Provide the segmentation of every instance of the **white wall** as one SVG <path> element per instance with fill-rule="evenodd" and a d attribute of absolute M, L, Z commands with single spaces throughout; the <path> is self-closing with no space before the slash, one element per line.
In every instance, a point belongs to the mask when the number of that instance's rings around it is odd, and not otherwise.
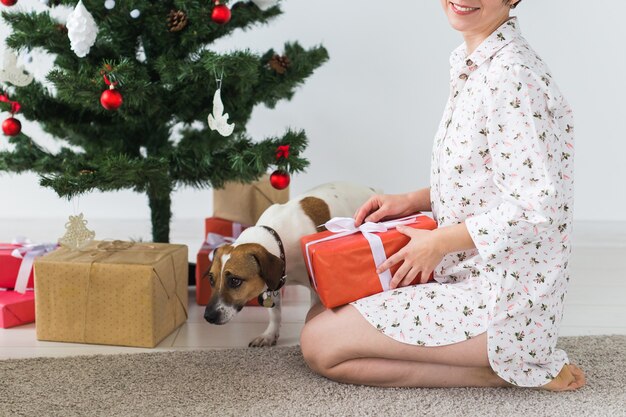
<path fill-rule="evenodd" d="M 448 93 L 448 55 L 461 41 L 460 36 L 449 27 L 437 0 L 397 0 L 389 2 L 367 0 L 317 1 L 284 0 L 284 15 L 272 25 L 238 34 L 218 44 L 221 50 L 249 48 L 261 51 L 273 46 L 279 50 L 285 40 L 297 40 L 306 46 L 323 43 L 332 57 L 297 93 L 292 102 L 280 104 L 275 110 L 256 108 L 248 130 L 255 137 L 282 133 L 287 126 L 306 129 L 311 142 L 306 154 L 312 163 L 308 172 L 293 178 L 293 193 L 299 193 L 319 183 L 337 179 L 358 181 L 384 188 L 388 192 L 401 192 L 428 186 L 430 155 L 433 137 Z M 626 178 L 623 160 L 626 146 L 623 124 L 626 114 L 626 57 L 624 51 L 626 29 L 621 20 L 626 11 L 626 2 L 577 2 L 565 0 L 526 0 L 517 11 L 523 33 L 552 69 L 555 78 L 574 108 L 577 120 L 576 187 L 575 220 L 626 220 L 626 196 L 622 182 Z M 52 191 L 40 188 L 34 175 L 0 176 L 0 218 L 43 217 L 65 217 L 73 211 L 72 204 L 58 199 Z M 79 208 L 90 218 L 148 218 L 149 214 L 144 196 L 127 192 L 83 195 Z M 211 192 L 182 189 L 174 197 L 174 213 L 177 218 L 203 218 L 211 212 Z M 56 148 L 32 123 L 25 123 L 24 131 L 45 145 Z M 18 0 L 21 7 L 43 7 L 38 0 Z M 8 30 L 0 26 L 0 38 L 4 39 Z M 0 150 L 7 147 L 5 139 L 0 136 Z M 35 69 L 38 74 L 45 74 L 44 67 Z"/>

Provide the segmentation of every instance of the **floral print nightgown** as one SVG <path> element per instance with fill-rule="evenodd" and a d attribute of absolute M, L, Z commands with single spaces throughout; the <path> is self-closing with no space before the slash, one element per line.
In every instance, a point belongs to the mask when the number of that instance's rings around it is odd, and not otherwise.
<path fill-rule="evenodd" d="M 536 387 L 549 383 L 569 361 L 565 352 L 555 347 L 569 278 L 570 237 L 572 230 L 574 146 L 572 113 L 546 66 L 520 34 L 517 18 L 511 18 L 496 30 L 468 57 L 464 43 L 451 54 L 451 92 L 433 148 L 431 171 L 431 200 L 433 216 L 441 228 L 464 222 L 477 248 L 447 254 L 434 271 L 436 282 L 387 291 L 351 303 L 378 330 L 400 342 L 426 346 L 440 346 L 459 342 L 487 332 L 489 361 L 495 372 L 503 379 L 517 386 Z"/>

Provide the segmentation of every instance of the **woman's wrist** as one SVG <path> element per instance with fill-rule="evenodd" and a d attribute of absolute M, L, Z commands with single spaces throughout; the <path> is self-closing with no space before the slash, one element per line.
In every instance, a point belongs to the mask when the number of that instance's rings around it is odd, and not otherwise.
<path fill-rule="evenodd" d="M 433 210 L 431 209 L 430 192 L 430 186 L 407 194 L 413 212 L 421 211 L 425 211 L 429 212 Z"/>
<path fill-rule="evenodd" d="M 455 225 L 442 227 L 436 229 L 432 232 L 435 239 L 435 245 L 442 254 L 472 249 L 476 248 L 475 244 L 464 222 Z"/>

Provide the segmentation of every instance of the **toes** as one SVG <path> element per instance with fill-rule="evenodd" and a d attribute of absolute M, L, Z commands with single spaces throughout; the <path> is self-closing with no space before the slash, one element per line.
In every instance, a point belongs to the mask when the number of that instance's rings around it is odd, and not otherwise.
<path fill-rule="evenodd" d="M 563 389 L 563 391 L 571 391 L 580 388 L 586 384 L 586 381 L 584 373 L 581 369 L 575 366 L 570 364 L 567 368 L 569 376 L 566 386 Z"/>
<path fill-rule="evenodd" d="M 584 373 L 581 369 L 577 367 L 572 365 L 572 368 L 570 368 L 575 379 L 574 383 L 571 385 L 575 385 L 576 388 L 580 388 L 586 384 L 586 378 Z"/>
<path fill-rule="evenodd" d="M 558 392 L 574 390 L 582 387 L 585 383 L 584 373 L 574 365 L 565 364 L 557 376 L 549 383 L 543 386 L 542 388 L 550 391 L 554 391 Z"/>

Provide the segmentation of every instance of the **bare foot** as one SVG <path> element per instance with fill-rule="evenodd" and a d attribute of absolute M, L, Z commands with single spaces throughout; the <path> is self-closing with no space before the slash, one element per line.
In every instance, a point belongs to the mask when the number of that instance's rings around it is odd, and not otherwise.
<path fill-rule="evenodd" d="M 581 369 L 574 365 L 570 364 L 566 364 L 555 378 L 549 383 L 539 388 L 551 391 L 568 391 L 575 390 L 585 385 L 586 381 L 584 373 Z"/>

